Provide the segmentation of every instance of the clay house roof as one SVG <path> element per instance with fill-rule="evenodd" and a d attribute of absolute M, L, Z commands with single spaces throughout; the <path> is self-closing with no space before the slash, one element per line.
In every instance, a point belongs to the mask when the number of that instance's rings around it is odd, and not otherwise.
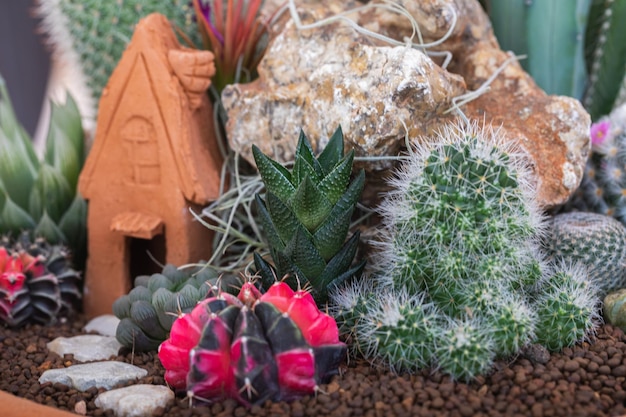
<path fill-rule="evenodd" d="M 155 101 L 159 117 L 166 131 L 165 136 L 169 142 L 168 151 L 172 153 L 175 162 L 177 182 L 185 198 L 191 203 L 204 204 L 218 198 L 221 158 L 214 135 L 212 117 L 212 106 L 205 92 L 210 84 L 210 77 L 214 74 L 213 55 L 208 51 L 199 51 L 182 48 L 176 38 L 170 24 L 163 15 L 152 14 L 140 21 L 128 46 L 102 94 L 100 102 L 95 140 L 80 177 L 79 190 L 86 199 L 90 199 L 103 191 L 95 188 L 94 176 L 106 171 L 97 169 L 99 162 L 109 146 L 118 146 L 118 142 L 111 132 L 111 126 L 116 117 L 128 117 L 117 112 L 118 106 L 124 101 L 134 99 L 126 93 L 129 88 L 129 82 L 138 78 L 136 71 L 143 71 L 139 78 L 147 77 L 150 91 L 144 94 Z M 125 224 L 131 220 L 127 219 L 121 222 Z"/>

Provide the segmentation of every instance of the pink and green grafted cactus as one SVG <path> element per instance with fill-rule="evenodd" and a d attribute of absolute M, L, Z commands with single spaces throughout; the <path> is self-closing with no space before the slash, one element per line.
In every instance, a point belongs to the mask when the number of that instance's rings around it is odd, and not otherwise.
<path fill-rule="evenodd" d="M 42 238 L 31 242 L 28 233 L 23 233 L 16 242 L 5 238 L 0 238 L 0 323 L 4 323 L 9 326 L 16 327 L 30 321 L 46 324 L 55 321 L 58 315 L 66 315 L 75 309 L 81 297 L 79 286 L 80 274 L 72 269 L 69 265 L 69 259 L 66 251 L 63 247 L 56 245 L 48 245 Z"/>
<path fill-rule="evenodd" d="M 187 392 L 194 400 L 209 403 L 232 398 L 247 406 L 262 403 L 266 400 L 290 400 L 301 396 L 315 393 L 319 385 L 337 372 L 338 366 L 346 352 L 346 345 L 339 341 L 338 327 L 334 319 L 318 309 L 310 293 L 302 290 L 294 291 L 285 283 L 278 281 L 262 295 L 251 282 L 245 282 L 237 297 L 226 293 L 214 294 L 201 302 L 189 313 L 177 319 L 172 326 L 169 339 L 159 346 L 159 358 L 166 370 L 165 379 L 174 389 Z"/>

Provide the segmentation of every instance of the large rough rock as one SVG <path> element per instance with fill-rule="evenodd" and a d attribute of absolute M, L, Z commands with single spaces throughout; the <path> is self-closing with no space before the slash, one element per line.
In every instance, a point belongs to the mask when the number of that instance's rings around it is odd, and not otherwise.
<path fill-rule="evenodd" d="M 445 41 L 429 50 L 451 52 L 452 60 L 446 69 L 439 67 L 444 61 L 439 57 L 429 58 L 419 50 L 402 47 L 390 47 L 374 39 L 361 35 L 342 22 L 300 32 L 288 15 L 275 27 L 276 33 L 259 68 L 260 79 L 248 85 L 234 85 L 225 90 L 222 97 L 229 116 L 227 131 L 231 146 L 252 162 L 250 147 L 253 143 L 275 158 L 284 161 L 292 159 L 300 127 L 321 147 L 339 124 L 343 126 L 348 148 L 355 148 L 357 156 L 394 156 L 403 148 L 407 131 L 409 140 L 421 140 L 452 120 L 455 114 L 443 112 L 452 107 L 452 99 L 479 88 L 510 56 L 499 48 L 487 17 L 476 0 L 397 0 L 416 20 L 426 43 L 441 39 L 453 27 Z M 517 62 L 510 62 L 494 81 L 488 91 L 461 108 L 466 116 L 502 127 L 501 131 L 508 139 L 518 141 L 530 154 L 538 182 L 538 199 L 543 206 L 552 207 L 564 203 L 580 184 L 590 145 L 589 134 L 590 118 L 578 101 L 570 98 L 546 95 Z M 358 23 L 371 30 L 400 40 L 410 36 L 412 28 L 408 20 L 381 9 L 370 9 L 352 16 Z M 309 23 L 363 4 L 350 2 L 299 0 L 298 11 L 303 23 Z M 379 162 L 364 165 L 371 173 L 390 166 Z M 370 193 L 381 188 L 368 186 Z"/>
<path fill-rule="evenodd" d="M 289 21 L 273 41 L 258 69 L 259 79 L 251 84 L 237 84 L 226 88 L 222 95 L 223 104 L 229 115 L 227 130 L 231 146 L 252 162 L 251 145 L 256 144 L 264 152 L 281 161 L 292 160 L 300 129 L 304 130 L 314 147 L 323 147 L 338 125 L 342 126 L 347 141 L 358 155 L 396 155 L 404 143 L 400 140 L 406 133 L 400 121 L 421 120 L 417 134 L 424 134 L 442 118 L 450 121 L 451 117 L 441 113 L 450 107 L 452 98 L 465 92 L 465 84 L 461 77 L 443 70 L 419 50 L 403 47 L 374 46 L 370 39 L 338 23 L 324 26 L 319 29 L 299 32 L 293 21 Z M 326 8 L 318 8 L 309 12 L 306 21 L 319 20 L 329 13 Z"/>

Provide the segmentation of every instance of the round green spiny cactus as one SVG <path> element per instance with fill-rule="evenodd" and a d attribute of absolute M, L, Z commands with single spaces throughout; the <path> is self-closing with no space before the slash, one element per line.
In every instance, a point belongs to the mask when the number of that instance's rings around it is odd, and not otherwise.
<path fill-rule="evenodd" d="M 564 260 L 571 263 L 579 262 L 588 268 L 589 278 L 600 291 L 599 297 L 603 297 L 610 292 L 626 286 L 626 229 L 623 224 L 612 217 L 596 213 L 582 212 L 570 212 L 556 215 L 551 219 L 549 230 L 544 243 L 548 255 L 558 260 Z"/>

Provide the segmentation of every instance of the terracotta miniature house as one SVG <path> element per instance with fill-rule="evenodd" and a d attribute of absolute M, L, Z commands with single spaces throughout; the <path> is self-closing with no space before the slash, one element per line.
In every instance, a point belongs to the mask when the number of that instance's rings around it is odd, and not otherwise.
<path fill-rule="evenodd" d="M 79 190 L 88 201 L 88 256 L 85 277 L 84 306 L 87 316 L 110 313 L 113 301 L 128 292 L 136 275 L 160 271 L 158 264 L 172 263 L 177 265 L 209 259 L 212 233 L 194 218 L 189 209 L 199 212 L 204 205 L 217 198 L 220 180 L 221 158 L 214 132 L 212 106 L 205 92 L 215 71 L 212 53 L 181 48 L 166 18 L 156 13 L 140 21 L 129 45 L 103 92 L 99 107 L 96 136 L 79 182 Z"/>

